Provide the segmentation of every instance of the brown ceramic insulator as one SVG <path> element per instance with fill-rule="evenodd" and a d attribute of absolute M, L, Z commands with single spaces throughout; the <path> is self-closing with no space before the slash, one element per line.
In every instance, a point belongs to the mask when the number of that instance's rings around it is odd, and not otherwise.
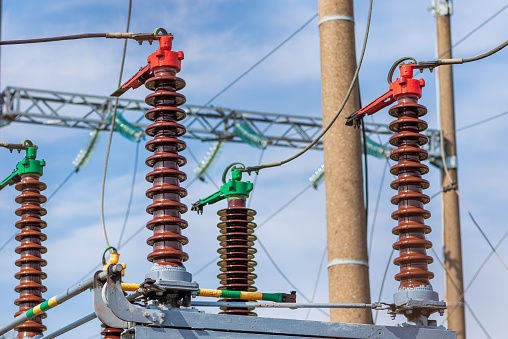
<path fill-rule="evenodd" d="M 390 129 L 397 134 L 390 138 L 390 143 L 397 147 L 391 154 L 390 158 L 397 162 L 389 171 L 398 177 L 391 183 L 391 187 L 399 192 L 391 200 L 392 204 L 397 205 L 398 209 L 392 213 L 392 218 L 398 221 L 398 225 L 391 232 L 399 237 L 398 241 L 393 245 L 394 249 L 399 251 L 399 256 L 393 262 L 400 267 L 400 272 L 394 276 L 400 283 L 399 289 L 408 289 L 430 285 L 429 279 L 433 278 L 434 274 L 428 270 L 428 264 L 433 263 L 433 258 L 427 255 L 426 250 L 432 247 L 432 243 L 425 239 L 425 234 L 430 233 L 432 228 L 424 224 L 425 220 L 430 217 L 430 213 L 424 207 L 430 200 L 429 195 L 423 194 L 423 190 L 429 187 L 429 182 L 421 177 L 429 171 L 428 167 L 420 162 L 428 158 L 428 153 L 420 147 L 429 141 L 421 132 L 427 128 L 427 123 L 419 118 L 427 113 L 426 108 L 418 103 L 416 97 L 400 97 L 397 104 L 390 109 L 390 114 L 398 119 L 390 123 Z"/>
<path fill-rule="evenodd" d="M 109 327 L 104 324 L 102 324 L 101 327 L 103 328 L 100 334 L 103 335 L 103 339 L 120 339 L 123 332 L 123 329 L 119 328 L 115 328 Z"/>
<path fill-rule="evenodd" d="M 19 297 L 13 303 L 20 307 L 15 316 L 19 315 L 45 301 L 41 294 L 47 290 L 41 281 L 48 276 L 41 269 L 48 264 L 41 256 L 48 251 L 41 243 L 47 239 L 46 235 L 40 231 L 48 225 L 40 218 L 46 214 L 46 210 L 40 205 L 46 201 L 46 197 L 39 193 L 46 188 L 46 185 L 39 180 L 39 176 L 32 174 L 24 174 L 20 182 L 16 184 L 15 188 L 21 192 L 14 200 L 21 205 L 14 213 L 22 218 L 14 224 L 21 231 L 14 238 L 21 243 L 15 250 L 21 257 L 14 263 L 20 268 L 19 272 L 15 274 L 15 278 L 21 281 L 19 285 L 15 287 L 15 291 L 19 293 Z M 17 338 L 25 338 L 40 335 L 47 329 L 42 324 L 42 319 L 47 316 L 43 314 L 27 321 L 14 329 L 18 332 Z"/>
<path fill-rule="evenodd" d="M 218 251 L 221 259 L 218 263 L 221 272 L 218 276 L 221 285 L 220 289 L 226 290 L 254 292 L 258 290 L 253 285 L 257 275 L 253 273 L 256 262 L 252 260 L 257 251 L 253 248 L 254 242 L 257 238 L 253 233 L 256 224 L 252 222 L 256 213 L 253 209 L 246 208 L 245 199 L 235 198 L 228 201 L 228 208 L 219 211 L 220 221 L 218 225 L 221 234 L 217 238 L 221 246 Z M 221 314 L 228 314 L 252 316 L 258 315 L 252 312 L 253 308 L 249 309 L 243 308 L 223 307 Z M 227 302 L 245 302 L 246 300 L 225 298 L 220 300 Z"/>
<path fill-rule="evenodd" d="M 154 107 L 146 112 L 145 117 L 153 123 L 148 126 L 145 131 L 147 135 L 153 137 L 145 146 L 148 151 L 155 153 L 146 159 L 146 164 L 154 169 L 146 177 L 147 181 L 153 183 L 153 187 L 146 192 L 147 197 L 154 201 L 146 208 L 148 213 L 153 215 L 153 219 L 147 223 L 147 228 L 153 231 L 153 235 L 147 239 L 147 244 L 153 247 L 153 251 L 148 255 L 148 260 L 159 265 L 168 265 L 182 267 L 188 256 L 181 248 L 188 243 L 188 239 L 180 233 L 187 226 L 187 222 L 181 218 L 181 214 L 187 212 L 187 206 L 179 201 L 188 194 L 179 184 L 187 179 L 185 172 L 180 171 L 180 167 L 186 165 L 186 159 L 177 153 L 187 148 L 185 144 L 181 139 L 177 139 L 186 133 L 185 127 L 177 122 L 186 117 L 185 111 L 177 107 L 185 102 L 185 97 L 177 91 L 185 87 L 185 81 L 175 76 L 176 72 L 173 68 L 158 68 L 152 71 L 151 77 L 146 81 L 145 86 L 154 92 L 146 97 L 145 102 L 149 105 Z"/>

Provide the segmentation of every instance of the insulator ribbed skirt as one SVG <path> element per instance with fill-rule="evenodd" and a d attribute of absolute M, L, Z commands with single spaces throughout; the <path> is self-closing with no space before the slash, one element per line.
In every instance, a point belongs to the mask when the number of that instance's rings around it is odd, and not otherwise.
<path fill-rule="evenodd" d="M 186 180 L 186 174 L 180 171 L 180 167 L 186 164 L 186 159 L 178 153 L 186 148 L 186 144 L 178 138 L 185 134 L 186 128 L 177 122 L 186 117 L 185 111 L 177 107 L 185 102 L 185 97 L 177 91 L 185 87 L 185 81 L 175 76 L 176 72 L 173 68 L 160 68 L 154 69 L 151 77 L 145 83 L 146 87 L 154 92 L 146 97 L 145 101 L 149 105 L 154 107 L 146 112 L 145 117 L 153 123 L 148 126 L 145 131 L 147 135 L 154 138 L 146 143 L 146 149 L 155 153 L 146 159 L 146 164 L 154 169 L 145 178 L 154 185 L 146 193 L 147 197 L 154 200 L 147 208 L 147 212 L 153 215 L 153 219 L 147 223 L 147 228 L 153 230 L 153 234 L 147 241 L 148 245 L 152 246 L 153 250 L 148 256 L 148 261 L 161 265 L 167 265 L 183 267 L 183 262 L 188 259 L 188 254 L 182 251 L 182 246 L 188 243 L 188 239 L 180 233 L 188 225 L 180 216 L 187 211 L 187 206 L 179 201 L 188 193 L 184 188 L 180 187 L 180 183 Z"/>
<path fill-rule="evenodd" d="M 221 285 L 218 289 L 237 291 L 245 291 L 254 292 L 258 290 L 253 285 L 257 275 L 253 273 L 256 262 L 252 260 L 257 251 L 253 247 L 256 236 L 253 234 L 256 224 L 252 222 L 256 213 L 254 210 L 245 207 L 246 199 L 232 199 L 228 201 L 228 208 L 220 210 L 218 213 L 221 222 L 218 225 L 221 234 L 218 238 L 221 247 L 218 251 L 221 259 L 218 263 L 221 272 L 218 276 Z M 257 314 L 252 312 L 253 308 L 249 309 L 245 308 L 223 307 L 221 314 L 230 314 L 239 315 L 256 316 Z M 219 301 L 234 302 L 242 302 L 248 300 L 234 299 L 227 298 Z"/>
<path fill-rule="evenodd" d="M 398 177 L 391 184 L 392 188 L 399 192 L 391 200 L 392 204 L 397 205 L 398 209 L 392 213 L 392 218 L 398 221 L 398 225 L 391 232 L 399 237 L 398 241 L 393 245 L 394 250 L 399 250 L 399 256 L 393 262 L 400 267 L 400 272 L 394 276 L 400 283 L 399 289 L 408 289 L 430 285 L 429 279 L 433 278 L 434 274 L 428 270 L 428 264 L 433 263 L 433 258 L 427 255 L 426 250 L 432 247 L 432 243 L 425 238 L 425 234 L 430 233 L 432 229 L 425 224 L 425 219 L 430 218 L 430 212 L 424 209 L 424 205 L 430 201 L 430 197 L 422 193 L 424 189 L 429 188 L 429 182 L 421 177 L 429 171 L 428 167 L 420 162 L 428 158 L 428 152 L 420 147 L 428 142 L 428 138 L 419 132 L 427 129 L 427 123 L 418 118 L 426 114 L 427 108 L 417 103 L 417 97 L 402 97 L 398 99 L 398 104 L 390 108 L 390 115 L 398 118 L 389 125 L 391 131 L 398 133 L 390 138 L 390 143 L 398 148 L 391 152 L 390 158 L 398 163 L 390 168 L 390 172 Z"/>
<path fill-rule="evenodd" d="M 48 251 L 41 243 L 47 239 L 46 235 L 40 231 L 47 226 L 46 221 L 40 220 L 42 216 L 46 215 L 46 210 L 40 205 L 48 200 L 39 192 L 46 189 L 46 185 L 39 180 L 39 176 L 34 174 L 22 175 L 22 180 L 14 187 L 22 193 L 16 197 L 15 201 L 22 205 L 14 212 L 22 218 L 14 225 L 21 230 L 14 238 L 22 243 L 14 250 L 22 256 L 14 263 L 21 268 L 19 272 L 15 274 L 15 278 L 20 280 L 19 285 L 15 287 L 15 291 L 21 295 L 17 298 L 14 303 L 19 306 L 19 311 L 15 313 L 15 317 L 38 305 L 46 300 L 42 298 L 42 293 L 47 290 L 41 281 L 48 276 L 41 270 L 47 263 L 41 256 Z M 17 338 L 33 337 L 37 335 L 41 335 L 47 329 L 42 324 L 42 319 L 47 316 L 43 314 L 27 321 L 14 329 L 18 332 Z"/>

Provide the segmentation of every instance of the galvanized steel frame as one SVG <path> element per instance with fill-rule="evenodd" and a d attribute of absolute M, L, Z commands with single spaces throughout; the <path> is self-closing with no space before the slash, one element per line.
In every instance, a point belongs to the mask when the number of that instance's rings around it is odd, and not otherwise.
<path fill-rule="evenodd" d="M 183 122 L 187 129 L 186 138 L 208 141 L 220 140 L 230 142 L 243 142 L 233 131 L 234 123 L 239 120 L 243 120 L 257 133 L 268 138 L 270 146 L 297 148 L 304 148 L 322 131 L 322 117 L 317 117 L 257 112 L 209 106 L 205 107 L 194 105 L 183 105 L 182 108 L 186 111 L 188 116 Z M 17 87 L 7 87 L 3 93 L 3 100 L 2 111 L 0 115 L 0 127 L 14 122 L 96 130 L 107 130 L 109 123 L 107 116 L 114 106 L 115 98 L 109 97 L 57 91 L 42 90 Z M 128 121 L 141 128 L 146 127 L 144 113 L 149 107 L 145 104 L 144 100 L 120 98 L 118 105 L 118 112 L 124 115 Z M 440 158 L 440 131 L 428 129 L 425 133 L 429 140 L 428 149 L 431 160 Z M 394 134 L 388 129 L 388 125 L 365 122 L 367 134 Z M 323 149 L 322 140 L 315 147 L 318 151 Z"/>

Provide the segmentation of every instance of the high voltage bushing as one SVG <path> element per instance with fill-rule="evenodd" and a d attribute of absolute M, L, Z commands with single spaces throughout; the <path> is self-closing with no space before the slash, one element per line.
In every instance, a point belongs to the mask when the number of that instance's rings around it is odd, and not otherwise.
<path fill-rule="evenodd" d="M 146 149 L 154 154 L 146 159 L 146 164 L 154 169 L 145 177 L 154 186 L 146 191 L 146 196 L 154 201 L 145 210 L 154 217 L 147 224 L 147 228 L 153 231 L 153 235 L 147 239 L 147 244 L 154 248 L 147 258 L 153 265 L 146 277 L 164 291 L 150 297 L 164 304 L 169 304 L 173 307 L 190 305 L 191 293 L 199 288 L 192 280 L 192 276 L 182 263 L 188 260 L 188 255 L 181 249 L 189 240 L 180 233 L 189 225 L 180 216 L 187 211 L 187 206 L 179 201 L 188 194 L 179 184 L 187 179 L 187 175 L 179 169 L 186 164 L 186 158 L 178 154 L 186 148 L 185 142 L 179 139 L 186 131 L 185 127 L 178 122 L 186 117 L 185 111 L 177 107 L 185 103 L 185 97 L 177 92 L 185 87 L 185 81 L 175 75 L 180 71 L 184 54 L 180 51 L 171 51 L 173 36 L 162 29 L 156 29 L 156 36 L 159 41 L 159 48 L 147 58 L 148 64 L 114 93 L 111 96 L 120 96 L 130 88 L 136 88 L 145 83 L 146 88 L 154 92 L 145 98 L 145 103 L 154 107 L 145 113 L 145 117 L 152 122 L 145 130 L 146 135 L 154 138 L 146 143 Z"/>
<path fill-rule="evenodd" d="M 220 268 L 221 273 L 217 276 L 220 281 L 220 290 L 251 292 L 256 292 L 257 288 L 253 286 L 254 280 L 258 276 L 252 272 L 257 264 L 253 259 L 257 249 L 252 248 L 257 237 L 253 234 L 256 225 L 253 221 L 256 212 L 246 207 L 246 200 L 253 188 L 253 183 L 241 181 L 243 168 L 232 167 L 232 178 L 226 182 L 225 178 L 228 171 L 235 163 L 226 168 L 222 179 L 223 183 L 219 191 L 193 204 L 192 209 L 200 213 L 206 204 L 211 204 L 227 198 L 228 207 L 217 212 L 220 218 L 218 225 L 221 234 L 217 238 L 221 246 L 218 251 L 221 260 L 217 264 Z M 253 308 L 221 307 L 221 314 L 227 314 L 256 316 L 257 314 L 252 312 Z M 232 302 L 242 302 L 247 300 L 230 298 L 224 298 L 219 301 Z"/>
<path fill-rule="evenodd" d="M 429 182 L 421 177 L 430 169 L 420 162 L 428 158 L 428 152 L 420 147 L 429 141 L 421 132 L 427 129 L 427 123 L 419 118 L 427 113 L 427 109 L 418 102 L 425 84 L 424 79 L 413 79 L 414 64 L 404 64 L 400 66 L 400 78 L 390 83 L 390 90 L 368 105 L 348 117 L 346 124 L 357 126 L 360 119 L 366 114 L 372 114 L 397 101 L 396 105 L 390 108 L 389 114 L 397 119 L 390 124 L 389 129 L 398 133 L 390 138 L 390 144 L 398 147 L 390 153 L 390 158 L 398 163 L 391 167 L 390 172 L 398 177 L 391 184 L 392 188 L 399 192 L 390 200 L 393 204 L 398 205 L 398 210 L 392 213 L 392 218 L 398 221 L 398 225 L 391 232 L 399 237 L 398 241 L 394 243 L 393 248 L 400 251 L 400 255 L 394 260 L 394 264 L 400 266 L 400 272 L 395 275 L 395 279 L 400 282 L 399 290 L 394 296 L 395 307 L 389 312 L 394 316 L 398 313 L 405 315 L 410 323 L 428 325 L 428 316 L 436 311 L 443 312 L 446 307 L 444 302 L 439 300 L 438 293 L 433 290 L 429 280 L 433 278 L 434 274 L 428 270 L 428 264 L 433 263 L 433 258 L 427 254 L 426 250 L 432 247 L 432 243 L 424 237 L 431 232 L 431 227 L 425 224 L 425 219 L 430 218 L 430 212 L 424 209 L 424 205 L 431 201 L 429 197 L 421 192 L 429 186 Z"/>
<path fill-rule="evenodd" d="M 15 201 L 22 205 L 14 212 L 22 218 L 14 225 L 21 230 L 14 238 L 22 243 L 14 250 L 22 256 L 14 263 L 21 269 L 14 277 L 20 280 L 20 284 L 14 288 L 21 295 L 13 303 L 20 307 L 15 316 L 20 315 L 46 300 L 41 295 L 48 290 L 41 282 L 48 276 L 41 269 L 48 264 L 41 256 L 48 251 L 41 243 L 48 238 L 40 231 L 48 225 L 40 218 L 46 214 L 46 210 L 40 205 L 48 200 L 40 192 L 48 187 L 38 179 L 43 175 L 44 160 L 36 160 L 37 147 L 28 142 L 30 146 L 26 148 L 27 154 L 24 159 L 17 164 L 16 169 L 6 180 L 6 184 L 12 184 L 16 183 L 15 188 L 22 193 L 16 197 Z M 29 338 L 42 335 L 46 328 L 42 323 L 42 319 L 46 317 L 44 313 L 22 323 L 14 329 L 18 332 L 17 338 Z"/>

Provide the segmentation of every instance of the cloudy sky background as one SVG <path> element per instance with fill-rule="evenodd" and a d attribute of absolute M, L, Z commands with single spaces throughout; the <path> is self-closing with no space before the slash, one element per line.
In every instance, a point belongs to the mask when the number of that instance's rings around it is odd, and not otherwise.
<path fill-rule="evenodd" d="M 188 84 L 182 92 L 190 104 L 203 104 L 293 32 L 317 12 L 317 1 L 134 1 L 131 22 L 132 32 L 150 32 L 162 26 L 175 35 L 174 48 L 185 52 L 181 75 Z M 47 204 L 47 267 L 47 299 L 77 282 L 99 262 L 105 246 L 100 220 L 100 193 L 107 138 L 104 134 L 91 161 Z M 93 39 L 2 48 L 1 87 L 14 86 L 108 96 L 117 87 L 123 41 Z M 318 20 L 314 20 L 309 26 L 212 104 L 222 107 L 320 117 L 321 111 Z M 508 164 L 505 138 L 508 116 L 458 132 L 459 188 L 472 213 L 491 241 L 495 244 L 506 231 L 505 208 L 508 199 L 506 169 Z M 366 104 L 387 90 L 386 75 L 391 63 L 403 56 L 412 56 L 419 60 L 433 60 L 435 53 L 435 21 L 429 9 L 430 1 L 412 2 L 394 0 L 375 3 L 370 36 L 363 68 L 360 73 L 362 99 Z M 256 233 L 287 277 L 307 296 L 311 298 L 326 242 L 324 184 L 316 190 L 310 189 Z M 52 1 L 41 4 L 35 1 L 7 2 L 3 5 L 2 39 L 20 39 L 94 32 L 120 32 L 125 30 L 128 1 Z M 454 68 L 457 128 L 506 111 L 507 50 L 487 59 Z M 44 194 L 49 195 L 73 169 L 72 161 L 87 141 L 89 131 L 22 124 L 12 124 L 0 129 L 0 141 L 14 142 L 29 139 L 39 146 L 39 156 L 47 161 L 43 180 L 49 185 Z M 312 151 L 283 167 L 261 171 L 250 206 L 258 211 L 256 222 L 261 223 L 309 184 L 308 178 L 323 162 L 322 152 Z M 377 195 L 382 187 L 370 259 L 371 293 L 373 301 L 378 298 L 383 273 L 395 238 L 392 234 L 390 174 L 381 182 L 385 161 L 369 157 L 369 234 L 372 227 Z M 113 139 L 106 191 L 106 223 L 111 244 L 116 245 L 124 221 L 132 177 L 136 144 L 116 134 Z M 503 338 L 505 329 L 499 317 L 508 300 L 506 285 L 508 274 L 493 256 L 466 296 L 468 303 L 493 338 Z M 191 256 L 185 267 L 194 273 L 214 257 L 218 247 L 217 210 L 225 206 L 223 202 L 206 208 L 202 217 L 189 212 L 183 217 L 191 224 L 184 234 L 191 239 L 185 250 Z M 452 20 L 452 41 L 457 41 L 506 4 L 502 1 L 479 2 L 469 0 L 456 3 Z M 506 40 L 508 11 L 505 11 L 453 50 L 454 57 L 469 57 L 483 52 Z M 490 249 L 461 206 L 465 284 L 469 282 Z M 144 230 L 120 251 L 121 261 L 127 264 L 126 282 L 142 282 L 150 266 L 145 256 L 151 251 L 145 242 L 151 232 Z M 143 161 L 149 154 L 141 144 L 133 203 L 124 238 L 129 237 L 151 218 L 144 210 L 149 203 L 143 192 L 151 186 L 143 179 L 148 170 Z M 2 322 L 7 322 L 18 308 L 13 305 L 16 267 L 15 241 L 11 241 L 1 252 Z M 49 333 L 93 311 L 92 294 L 87 292 L 50 312 L 44 323 Z M 257 164 L 261 151 L 247 145 L 227 144 L 209 175 L 218 183 L 224 167 L 237 160 L 250 165 Z M 256 287 L 264 292 L 288 292 L 292 289 L 277 272 L 258 244 Z M 6 241 L 15 231 L 16 190 L 10 186 L 0 193 L 2 224 L 0 238 Z M 124 81 L 146 64 L 146 57 L 156 49 L 146 44 L 141 46 L 131 41 L 128 45 L 124 75 Z M 429 108 L 427 119 L 431 128 L 438 129 L 434 74 L 422 74 L 427 83 L 421 103 Z M 427 223 L 433 227 L 430 237 L 441 259 L 441 201 L 437 197 L 428 206 L 434 216 Z M 355 6 L 357 46 L 361 44 L 365 30 L 368 1 L 356 1 Z M 212 183 L 195 181 L 184 201 L 187 205 L 216 191 Z M 217 288 L 218 267 L 213 263 L 194 277 L 202 288 Z M 69 333 L 61 338 L 98 338 L 100 323 L 96 320 Z M 3 150 L 0 154 L 2 179 L 8 175 L 22 156 Z M 259 315 L 300 319 L 306 319 L 307 310 L 258 310 Z M 392 277 L 398 269 L 391 264 L 381 300 L 390 302 L 398 286 Z M 295 149 L 269 148 L 263 154 L 263 162 L 277 161 L 293 154 Z M 315 302 L 328 301 L 326 264 L 322 267 Z M 430 268 L 437 276 L 431 283 L 444 298 L 443 272 L 437 260 Z M 186 139 L 189 148 L 199 159 L 203 158 L 210 144 Z M 486 337 L 468 313 L 467 328 L 470 339 Z M 431 166 L 429 195 L 439 191 L 439 171 Z M 183 151 L 189 162 L 183 169 L 192 180 L 196 163 L 188 151 Z M 123 95 L 128 98 L 143 98 L 150 92 L 143 87 Z M 404 319 L 391 320 L 385 313 L 379 313 L 378 324 L 394 325 Z M 374 115 L 375 122 L 388 123 L 391 119 L 385 110 Z M 308 319 L 326 321 L 328 317 L 313 309 Z M 499 249 L 500 256 L 508 261 L 508 247 L 504 243 Z"/>

